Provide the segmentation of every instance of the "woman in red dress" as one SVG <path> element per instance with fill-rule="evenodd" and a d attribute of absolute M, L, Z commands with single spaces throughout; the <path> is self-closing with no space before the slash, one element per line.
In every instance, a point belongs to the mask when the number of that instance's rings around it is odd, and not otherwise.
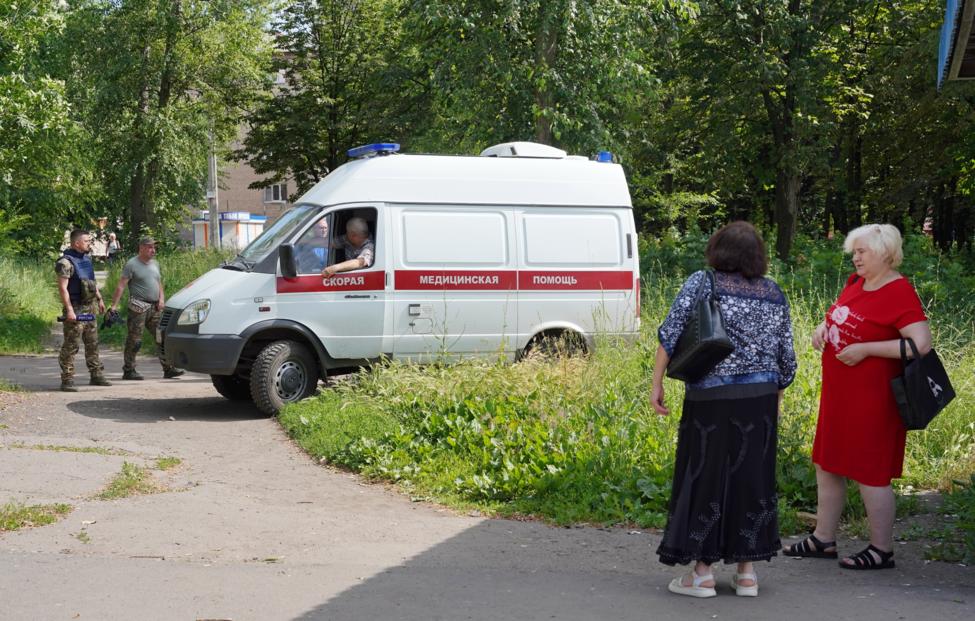
<path fill-rule="evenodd" d="M 874 224 L 860 227 L 848 233 L 843 250 L 852 253 L 855 272 L 812 336 L 813 347 L 822 353 L 822 388 L 819 415 L 812 456 L 817 476 L 818 499 L 816 528 L 808 538 L 785 548 L 783 553 L 801 557 L 838 558 L 835 536 L 845 501 L 847 478 L 856 481 L 867 512 L 870 531 L 870 545 L 860 553 L 841 559 L 840 566 L 847 569 L 881 569 L 894 567 L 892 533 L 896 507 L 890 480 L 901 476 L 906 435 L 889 382 L 901 372 L 900 338 L 911 337 L 922 355 L 931 349 L 931 333 L 918 296 L 909 281 L 895 270 L 903 258 L 901 236 L 895 226 Z"/>

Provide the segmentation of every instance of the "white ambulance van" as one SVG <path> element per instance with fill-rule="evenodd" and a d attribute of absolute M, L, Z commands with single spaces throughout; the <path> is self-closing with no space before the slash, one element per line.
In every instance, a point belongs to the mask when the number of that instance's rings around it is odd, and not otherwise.
<path fill-rule="evenodd" d="M 580 348 L 592 348 L 596 334 L 634 339 L 639 332 L 639 265 L 631 201 L 622 168 L 605 151 L 593 160 L 534 143 L 507 143 L 486 149 L 479 157 L 400 154 L 396 144 L 369 145 L 349 151 L 352 160 L 332 172 L 298 200 L 294 206 L 231 261 L 195 280 L 168 300 L 156 336 L 167 360 L 180 368 L 210 374 L 218 393 L 233 400 L 251 399 L 264 413 L 275 414 L 284 404 L 311 396 L 321 378 L 388 358 L 422 361 L 505 355 L 511 360 L 556 341 Z M 371 265 L 323 279 L 322 268 L 345 261 L 342 237 L 351 218 L 366 222 L 375 251 Z"/>

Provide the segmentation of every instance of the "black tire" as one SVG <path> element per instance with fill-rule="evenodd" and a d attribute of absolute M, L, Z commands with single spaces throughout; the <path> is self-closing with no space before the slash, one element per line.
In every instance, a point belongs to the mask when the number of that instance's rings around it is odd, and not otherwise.
<path fill-rule="evenodd" d="M 234 401 L 251 401 L 251 391 L 249 382 L 242 378 L 236 375 L 211 375 L 211 380 L 218 393 L 229 400 Z"/>
<path fill-rule="evenodd" d="M 554 360 L 568 357 L 584 355 L 586 351 L 585 341 L 580 334 L 573 332 L 561 332 L 556 334 L 540 334 L 533 338 L 526 347 L 523 358 L 531 360 Z"/>
<path fill-rule="evenodd" d="M 276 415 L 286 403 L 295 402 L 310 396 L 315 392 L 318 382 L 318 367 L 307 347 L 294 341 L 276 341 L 266 346 L 258 355 L 251 369 L 250 394 L 255 404 L 260 411 L 271 416 Z"/>

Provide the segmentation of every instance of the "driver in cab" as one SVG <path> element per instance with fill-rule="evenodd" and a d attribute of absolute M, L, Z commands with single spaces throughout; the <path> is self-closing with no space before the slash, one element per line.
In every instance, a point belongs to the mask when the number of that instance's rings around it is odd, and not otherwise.
<path fill-rule="evenodd" d="M 324 267 L 321 273 L 324 279 L 331 278 L 335 274 L 369 267 L 373 264 L 375 249 L 374 241 L 369 235 L 369 227 L 365 220 L 359 217 L 355 217 L 348 220 L 346 224 L 346 234 L 337 239 L 334 246 L 343 249 L 346 260 L 336 264 Z"/>

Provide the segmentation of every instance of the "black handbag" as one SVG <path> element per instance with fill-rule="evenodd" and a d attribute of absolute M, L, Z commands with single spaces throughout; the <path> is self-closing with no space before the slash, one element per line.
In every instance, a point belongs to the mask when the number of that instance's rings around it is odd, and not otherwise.
<path fill-rule="evenodd" d="M 668 377 L 688 382 L 694 382 L 701 378 L 734 351 L 734 346 L 726 333 L 712 270 L 706 270 L 706 277 L 698 289 L 689 319 L 678 341 L 666 371 Z M 705 285 L 710 286 L 711 296 L 705 296 Z"/>
<path fill-rule="evenodd" d="M 956 396 L 943 365 L 933 348 L 923 356 L 920 356 L 913 340 L 909 338 L 902 338 L 900 342 L 900 351 L 903 368 L 903 374 L 891 380 L 891 387 L 905 428 L 909 430 L 923 430 L 937 414 Z M 912 349 L 913 359 L 908 359 L 906 353 L 907 344 Z"/>

